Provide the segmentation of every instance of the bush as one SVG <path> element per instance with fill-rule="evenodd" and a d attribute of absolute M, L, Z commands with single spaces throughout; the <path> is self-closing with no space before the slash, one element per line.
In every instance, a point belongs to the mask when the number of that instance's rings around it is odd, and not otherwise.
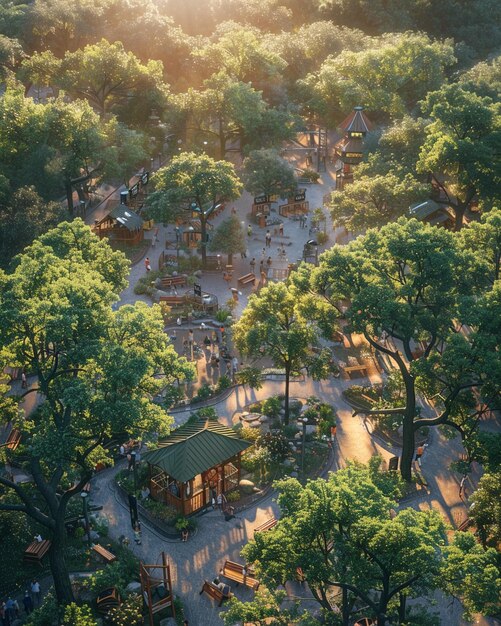
<path fill-rule="evenodd" d="M 282 408 L 282 403 L 279 397 L 273 396 L 264 401 L 262 404 L 261 412 L 266 415 L 272 418 L 277 418 L 279 415 Z"/>
<path fill-rule="evenodd" d="M 180 596 L 175 596 L 174 600 L 173 601 L 175 612 L 176 617 L 175 618 L 176 624 L 179 626 L 183 626 L 184 622 L 184 607 L 182 601 L 179 597 Z"/>
<path fill-rule="evenodd" d="M 147 499 L 141 502 L 142 506 L 146 509 L 151 516 L 157 519 L 170 525 L 173 525 L 178 516 L 177 510 L 173 507 L 163 503 L 151 499 Z"/>
<path fill-rule="evenodd" d="M 219 378 L 216 389 L 217 393 L 225 390 L 232 386 L 232 381 L 229 376 L 225 375 L 224 375 Z"/>
<path fill-rule="evenodd" d="M 295 425 L 294 424 L 290 424 L 285 426 L 284 426 L 282 430 L 284 436 L 288 439 L 293 439 L 295 435 L 299 432 L 299 428 Z"/>
<path fill-rule="evenodd" d="M 232 312 L 227 309 L 223 308 L 217 311 L 215 315 L 215 319 L 220 323 L 224 323 L 227 321 L 228 317 L 230 317 L 231 313 Z"/>
<path fill-rule="evenodd" d="M 208 399 L 213 395 L 213 391 L 212 386 L 211 386 L 204 382 L 198 390 L 197 393 L 193 399 L 194 402 L 203 401 L 207 400 Z"/>
<path fill-rule="evenodd" d="M 289 455 L 290 450 L 287 438 L 281 434 L 274 435 L 270 433 L 266 433 L 258 438 L 256 444 L 258 447 L 265 448 L 269 451 L 272 462 L 280 462 Z"/>
<path fill-rule="evenodd" d="M 244 427 L 246 428 L 242 428 L 241 437 L 243 439 L 252 443 L 255 443 L 258 439 L 260 437 L 260 433 L 259 429 L 250 428 Z"/>
<path fill-rule="evenodd" d="M 236 377 L 238 383 L 249 386 L 249 388 L 259 390 L 263 386 L 261 369 L 253 367 L 245 367 L 239 372 L 237 372 Z"/>
<path fill-rule="evenodd" d="M 230 501 L 230 503 L 239 501 L 241 497 L 240 491 L 238 490 L 234 490 L 227 494 L 226 498 L 229 503 Z"/>
<path fill-rule="evenodd" d="M 128 626 L 135 626 L 143 623 L 142 612 L 143 604 L 143 600 L 141 596 L 137 594 L 131 594 L 120 606 L 111 608 L 108 612 L 107 619 L 113 626 L 122 626 L 125 624 Z"/>
<path fill-rule="evenodd" d="M 251 413 L 261 413 L 262 411 L 263 402 L 255 402 L 248 407 L 248 411 Z"/>
<path fill-rule="evenodd" d="M 122 547 L 117 554 L 118 560 L 109 564 L 103 569 L 96 572 L 88 579 L 90 588 L 94 591 L 98 593 L 107 588 L 112 587 L 116 587 L 123 598 L 126 594 L 126 587 L 130 582 L 138 580 L 139 568 L 139 560 L 128 550 Z"/>
<path fill-rule="evenodd" d="M 316 234 L 316 238 L 319 245 L 323 245 L 326 244 L 329 239 L 329 235 L 328 234 L 321 231 Z"/>
<path fill-rule="evenodd" d="M 61 626 L 96 626 L 96 622 L 92 616 L 90 607 L 84 605 L 79 607 L 76 603 L 72 603 L 65 607 L 63 619 L 62 618 Z"/>
<path fill-rule="evenodd" d="M 44 598 L 41 606 L 37 609 L 28 617 L 27 624 L 29 626 L 47 626 L 59 622 L 59 608 L 56 600 L 52 592 L 49 592 Z"/>
<path fill-rule="evenodd" d="M 184 390 L 179 387 L 170 385 L 165 389 L 164 394 L 163 405 L 166 410 L 168 410 L 179 403 L 185 399 L 185 395 Z"/>
<path fill-rule="evenodd" d="M 316 183 L 319 179 L 320 178 L 320 174 L 314 170 L 310 169 L 305 169 L 300 172 L 300 177 L 304 179 L 308 180 L 312 183 Z"/>

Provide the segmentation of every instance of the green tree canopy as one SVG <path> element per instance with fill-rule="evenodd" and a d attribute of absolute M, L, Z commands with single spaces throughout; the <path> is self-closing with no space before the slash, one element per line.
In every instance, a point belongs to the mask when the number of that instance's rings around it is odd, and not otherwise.
<path fill-rule="evenodd" d="M 224 161 L 216 161 L 205 154 L 199 155 L 192 153 L 183 153 L 176 157 L 166 166 L 157 171 L 155 178 L 155 191 L 149 199 L 149 210 L 152 216 L 159 220 L 166 221 L 171 221 L 183 211 L 196 212 L 200 220 L 201 226 L 201 246 L 202 260 L 205 266 L 207 237 L 207 221 L 219 202 L 236 199 L 241 193 L 242 185 L 235 172 L 233 165 Z"/>
<path fill-rule="evenodd" d="M 253 150 L 244 161 L 243 166 L 243 178 L 246 190 L 255 195 L 263 194 L 270 195 L 277 195 L 280 197 L 289 197 L 297 190 L 297 181 L 293 167 L 284 159 L 279 154 L 276 150 L 269 149 Z"/>
<path fill-rule="evenodd" d="M 432 122 L 427 128 L 427 138 L 421 150 L 420 158 L 417 165 L 418 171 L 431 174 L 436 185 L 444 195 L 437 202 L 449 205 L 454 210 L 456 218 L 456 230 L 461 229 L 465 212 L 475 198 L 488 207 L 498 196 L 501 183 L 501 162 L 500 158 L 501 136 L 501 119 L 499 103 L 493 104 L 489 98 L 484 98 L 464 89 L 458 84 L 444 86 L 439 90 L 428 94 L 422 104 L 423 111 L 431 117 Z"/>
<path fill-rule="evenodd" d="M 172 420 L 152 399 L 164 385 L 193 376 L 193 367 L 183 358 L 178 357 L 163 329 L 163 320 L 159 306 L 149 307 L 143 303 L 122 307 L 113 313 L 111 306 L 126 283 L 129 264 L 122 253 L 112 251 L 106 242 L 99 240 L 79 219 L 71 223 L 63 223 L 38 239 L 17 258 L 14 272 L 1 275 L 0 314 L 1 318 L 0 345 L 8 365 L 21 367 L 34 376 L 36 382 L 23 395 L 38 393 L 41 402 L 31 414 L 19 418 L 15 424 L 21 433 L 22 444 L 12 456 L 19 455 L 31 479 L 31 484 L 19 485 L 2 474 L 0 483 L 9 497 L 0 503 L 0 510 L 11 510 L 25 513 L 41 525 L 52 542 L 49 557 L 58 601 L 63 604 L 72 600 L 72 592 L 64 557 L 66 509 L 71 498 L 80 493 L 90 476 L 97 461 L 109 458 L 107 447 L 115 437 L 144 439 L 149 432 L 167 433 Z"/>
<path fill-rule="evenodd" d="M 307 366 L 312 359 L 310 348 L 317 341 L 316 329 L 301 316 L 296 306 L 296 299 L 284 283 L 270 283 L 257 294 L 252 295 L 240 318 L 233 327 L 233 335 L 236 347 L 242 354 L 255 358 L 268 355 L 277 367 L 283 368 L 285 372 L 285 424 L 289 419 L 289 394 L 290 378 L 293 373 Z M 325 374 L 325 367 L 318 375 Z"/>
<path fill-rule="evenodd" d="M 247 244 L 245 234 L 240 221 L 237 216 L 232 214 L 219 225 L 210 242 L 209 247 L 211 251 L 224 253 L 228 255 L 228 264 L 232 265 L 232 255 L 238 253 L 242 254 L 246 252 Z"/>
<path fill-rule="evenodd" d="M 472 402 L 472 392 L 480 393 L 485 400 L 497 397 L 499 390 L 497 379 L 500 362 L 495 358 L 501 338 L 499 320 L 500 293 L 497 283 L 491 291 L 489 277 L 493 274 L 486 258 L 483 262 L 460 244 L 458 237 L 441 229 L 431 227 L 414 220 L 400 218 L 397 222 L 369 232 L 346 246 L 335 246 L 321 257 L 320 265 L 311 272 L 311 284 L 320 307 L 320 311 L 302 314 L 322 317 L 326 310 L 332 315 L 332 309 L 341 313 L 340 300 L 349 298 L 350 304 L 347 314 L 350 331 L 362 333 L 369 344 L 381 354 L 386 355 L 401 373 L 406 392 L 405 402 L 400 406 L 384 410 L 378 409 L 373 413 L 403 415 L 403 447 L 401 469 L 403 478 L 410 479 L 414 445 L 414 432 L 418 427 L 446 424 L 455 428 L 462 434 L 465 445 L 473 438 L 478 424 L 477 403 Z M 417 383 L 429 395 L 440 394 L 444 402 L 437 417 L 418 416 L 416 393 Z M 295 278 L 300 289 L 308 275 L 307 270 Z M 462 333 L 462 324 L 467 324 L 472 332 Z"/>

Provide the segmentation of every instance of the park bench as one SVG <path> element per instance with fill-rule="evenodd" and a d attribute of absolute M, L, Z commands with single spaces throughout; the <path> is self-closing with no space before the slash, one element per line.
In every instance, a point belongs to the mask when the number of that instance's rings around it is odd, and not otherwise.
<path fill-rule="evenodd" d="M 50 548 L 51 542 L 50 540 L 42 540 L 41 542 L 37 541 L 32 542 L 26 549 L 24 553 L 24 561 L 30 563 L 37 563 L 41 565 L 41 561 Z"/>
<path fill-rule="evenodd" d="M 184 296 L 160 296 L 159 302 L 163 302 L 169 306 L 169 307 L 174 308 L 184 307 L 186 300 Z"/>
<path fill-rule="evenodd" d="M 352 366 L 346 366 L 343 368 L 345 373 L 351 378 L 351 373 L 355 372 L 359 373 L 363 376 L 367 376 L 367 366 L 363 365 L 356 365 Z"/>
<path fill-rule="evenodd" d="M 227 560 L 224 565 L 220 573 L 223 576 L 237 583 L 238 586 L 241 583 L 255 591 L 257 591 L 261 582 L 252 577 L 249 573 L 250 568 L 246 568 L 241 564 Z"/>
<path fill-rule="evenodd" d="M 12 428 L 7 439 L 5 443 L 5 447 L 11 450 L 16 450 L 20 442 L 21 438 L 21 433 L 17 428 Z"/>
<path fill-rule="evenodd" d="M 117 560 L 117 557 L 99 544 L 94 544 L 92 547 L 93 551 L 97 554 L 103 559 L 106 564 L 111 563 Z"/>
<path fill-rule="evenodd" d="M 263 532 L 271 529 L 275 527 L 277 523 L 278 520 L 274 517 L 273 517 L 268 520 L 259 526 L 254 529 L 254 533 L 259 532 Z"/>
<path fill-rule="evenodd" d="M 226 599 L 231 598 L 231 592 L 227 595 L 223 594 L 222 590 L 212 583 L 208 581 L 204 581 L 202 589 L 199 595 L 205 593 L 212 598 L 218 601 L 218 606 L 221 606 L 222 602 Z"/>
<path fill-rule="evenodd" d="M 162 288 L 170 288 L 174 286 L 185 286 L 187 283 L 187 279 L 184 275 L 182 276 L 170 276 L 161 278 Z"/>
<path fill-rule="evenodd" d="M 255 284 L 256 278 L 255 274 L 254 273 L 250 273 L 238 278 L 238 284 L 244 285 L 251 284 L 249 283 Z"/>

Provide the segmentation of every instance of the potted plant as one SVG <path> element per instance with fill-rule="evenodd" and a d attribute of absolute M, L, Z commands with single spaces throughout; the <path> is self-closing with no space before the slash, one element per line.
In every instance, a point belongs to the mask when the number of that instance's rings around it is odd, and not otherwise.
<path fill-rule="evenodd" d="M 179 531 L 181 532 L 181 541 L 186 542 L 188 538 L 189 534 L 189 528 L 190 524 L 188 519 L 184 517 L 179 517 L 175 524 L 175 528 Z"/>

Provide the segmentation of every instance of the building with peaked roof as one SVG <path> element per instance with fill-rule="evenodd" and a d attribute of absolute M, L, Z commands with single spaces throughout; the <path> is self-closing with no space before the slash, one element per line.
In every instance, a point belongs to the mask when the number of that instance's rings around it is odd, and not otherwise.
<path fill-rule="evenodd" d="M 143 226 L 145 221 L 127 205 L 121 204 L 112 209 L 104 218 L 95 222 L 93 229 L 96 234 L 101 238 L 106 237 L 112 241 L 117 241 L 135 244 L 142 240 L 144 236 Z"/>
<path fill-rule="evenodd" d="M 239 438 L 236 432 L 214 420 L 200 420 L 193 423 L 188 423 L 173 431 L 169 437 L 159 443 L 159 448 L 146 453 L 143 458 L 148 463 L 149 471 L 150 493 L 153 499 L 174 507 L 183 515 L 189 515 L 209 506 L 218 495 L 227 493 L 239 487 L 241 454 L 252 444 Z"/>
<path fill-rule="evenodd" d="M 416 203 L 409 207 L 409 216 L 432 225 L 440 225 L 446 228 L 453 228 L 455 221 L 454 215 L 450 209 L 446 206 L 438 203 L 431 199 L 427 199 Z"/>
<path fill-rule="evenodd" d="M 334 147 L 334 154 L 338 161 L 338 166 L 336 169 L 336 188 L 341 191 L 344 186 L 353 181 L 353 171 L 352 166 L 360 163 L 363 158 L 364 152 L 364 139 L 367 133 L 373 129 L 373 125 L 363 111 L 363 107 L 357 105 L 351 114 L 346 117 L 341 123 L 339 127 L 344 134 L 336 143 Z"/>

